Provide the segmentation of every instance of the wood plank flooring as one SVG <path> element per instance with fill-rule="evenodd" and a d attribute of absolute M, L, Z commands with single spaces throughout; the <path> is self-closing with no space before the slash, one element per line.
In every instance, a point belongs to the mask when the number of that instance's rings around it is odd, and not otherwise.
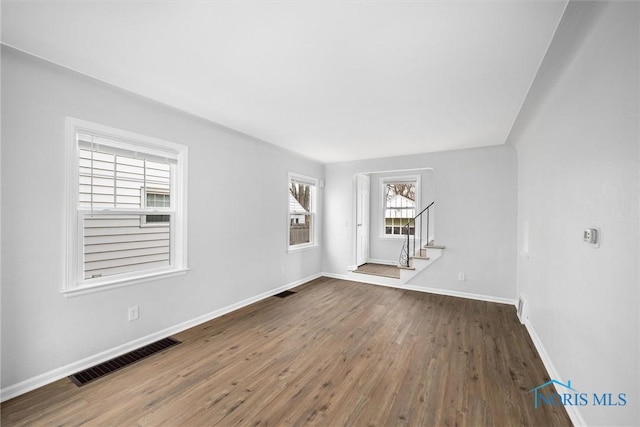
<path fill-rule="evenodd" d="M 324 278 L 320 278 L 296 288 L 296 294 L 284 299 L 272 297 L 176 335 L 183 343 L 78 389 L 66 378 L 1 404 L 2 426 L 44 425 L 238 426 L 456 426 L 571 425 L 563 407 L 541 407 L 535 410 L 529 390 L 549 379 L 528 335 L 516 318 L 515 307 Z"/>
<path fill-rule="evenodd" d="M 397 266 L 380 264 L 372 263 L 367 263 L 358 267 L 353 273 L 358 273 L 374 275 L 393 278 L 400 278 L 400 270 Z"/>

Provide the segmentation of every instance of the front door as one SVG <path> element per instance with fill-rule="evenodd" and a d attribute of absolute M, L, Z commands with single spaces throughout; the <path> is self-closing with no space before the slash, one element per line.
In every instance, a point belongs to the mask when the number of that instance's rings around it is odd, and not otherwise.
<path fill-rule="evenodd" d="M 356 226 L 356 264 L 359 266 L 368 262 L 369 256 L 369 227 L 370 205 L 370 178 L 366 175 L 356 175 L 356 217 L 357 221 Z"/>

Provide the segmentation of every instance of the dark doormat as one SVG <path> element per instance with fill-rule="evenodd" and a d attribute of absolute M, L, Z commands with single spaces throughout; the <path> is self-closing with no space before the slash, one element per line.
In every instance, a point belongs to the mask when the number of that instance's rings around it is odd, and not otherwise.
<path fill-rule="evenodd" d="M 284 291 L 274 295 L 274 297 L 283 298 L 289 297 L 290 296 L 297 293 L 294 291 L 286 290 Z"/>
<path fill-rule="evenodd" d="M 139 361 L 156 353 L 180 343 L 181 342 L 173 338 L 169 337 L 132 351 L 120 356 L 77 373 L 70 376 L 71 381 L 79 387 L 87 384 L 91 382 Z"/>

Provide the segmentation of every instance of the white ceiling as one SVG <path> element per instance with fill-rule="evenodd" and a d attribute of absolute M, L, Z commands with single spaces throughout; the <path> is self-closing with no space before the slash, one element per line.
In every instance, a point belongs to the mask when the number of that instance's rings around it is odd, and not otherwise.
<path fill-rule="evenodd" d="M 425 1 L 268 1 L 109 1 L 2 1 L 2 43 L 120 87 L 316 159 L 330 162 L 503 144 L 522 105 L 566 5 L 567 1 Z"/>

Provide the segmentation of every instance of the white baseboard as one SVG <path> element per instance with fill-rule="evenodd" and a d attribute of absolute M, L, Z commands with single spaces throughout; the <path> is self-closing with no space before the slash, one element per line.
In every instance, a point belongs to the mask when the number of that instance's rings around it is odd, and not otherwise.
<path fill-rule="evenodd" d="M 546 350 L 529 319 L 527 318 L 524 323 L 525 326 L 548 373 L 551 378 L 561 382 L 566 380 L 561 376 L 560 376 Z M 565 408 L 570 419 L 574 426 L 587 426 L 577 407 L 576 406 L 566 405 Z"/>
<path fill-rule="evenodd" d="M 354 275 L 339 274 L 323 272 L 322 276 L 349 281 L 353 281 L 363 283 L 379 286 L 382 286 L 435 294 L 476 300 L 517 306 L 517 300 L 499 297 L 448 290 L 437 288 L 433 288 L 421 287 L 413 285 L 372 282 L 376 279 L 368 279 L 365 275 L 361 278 Z M 399 281 L 399 279 L 394 279 L 395 281 Z"/>
<path fill-rule="evenodd" d="M 488 302 L 517 306 L 517 299 L 512 299 L 487 295 L 470 293 L 436 288 L 428 288 L 411 285 L 405 285 L 400 288 L 423 292 L 469 299 Z"/>
<path fill-rule="evenodd" d="M 198 325 L 249 305 L 322 276 L 321 274 L 315 274 L 279 287 L 200 316 L 127 343 L 72 363 L 4 388 L 0 390 L 0 403 L 73 374 L 109 360 L 154 342 Z"/>

